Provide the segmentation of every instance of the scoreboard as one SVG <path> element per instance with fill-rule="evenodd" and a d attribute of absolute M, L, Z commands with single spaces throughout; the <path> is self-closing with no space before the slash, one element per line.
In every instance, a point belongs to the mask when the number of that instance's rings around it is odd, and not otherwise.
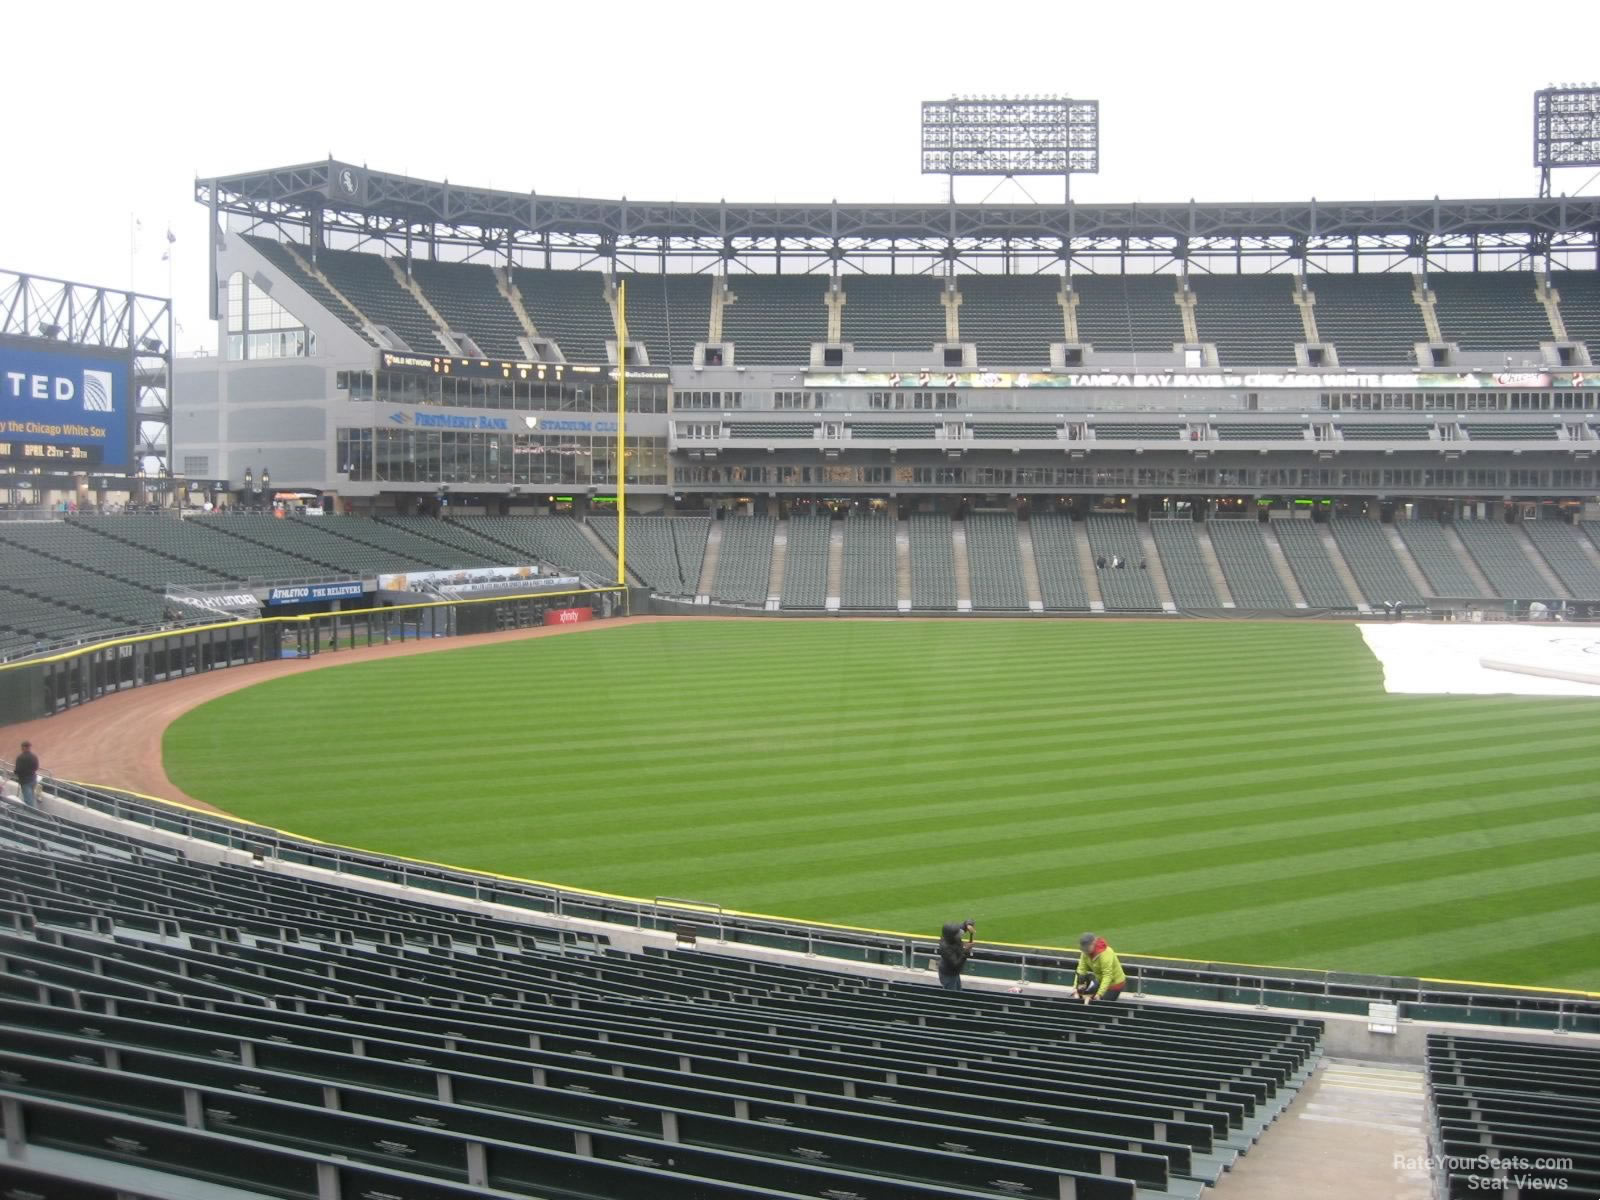
<path fill-rule="evenodd" d="M 130 390 L 131 363 L 127 355 L 99 353 L 36 340 L 0 340 L 0 468 L 69 472 L 96 469 L 116 471 L 129 469 L 132 460 L 134 405 Z"/>

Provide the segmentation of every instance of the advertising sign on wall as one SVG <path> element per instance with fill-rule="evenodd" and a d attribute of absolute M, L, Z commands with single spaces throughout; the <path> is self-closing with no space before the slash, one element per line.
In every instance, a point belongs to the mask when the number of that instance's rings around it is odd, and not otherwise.
<path fill-rule="evenodd" d="M 561 625 L 581 623 L 591 621 L 593 617 L 592 609 L 588 607 L 568 607 L 546 611 L 544 615 L 544 625 Z"/>
<path fill-rule="evenodd" d="M 365 585 L 360 581 L 341 581 L 337 582 L 273 587 L 268 593 L 266 603 L 271 606 L 360 597 L 365 593 Z"/>
<path fill-rule="evenodd" d="M 132 440 L 128 361 L 124 358 L 0 343 L 0 461 L 71 471 L 101 468 L 120 470 L 130 466 Z"/>

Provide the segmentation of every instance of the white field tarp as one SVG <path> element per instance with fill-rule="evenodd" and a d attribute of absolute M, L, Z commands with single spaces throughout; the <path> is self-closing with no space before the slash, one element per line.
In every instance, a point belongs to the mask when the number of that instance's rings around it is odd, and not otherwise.
<path fill-rule="evenodd" d="M 1600 696 L 1600 629 L 1555 623 L 1493 624 L 1394 622 L 1359 624 L 1366 645 L 1382 665 L 1386 692 L 1416 694 L 1498 694 L 1543 696 Z"/>

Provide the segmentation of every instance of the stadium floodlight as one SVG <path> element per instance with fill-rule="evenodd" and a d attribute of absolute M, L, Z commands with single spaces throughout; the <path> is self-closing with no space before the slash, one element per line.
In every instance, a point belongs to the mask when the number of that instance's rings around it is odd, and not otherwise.
<path fill-rule="evenodd" d="M 1065 176 L 1099 172 L 1098 101 L 1055 97 L 1016 98 L 994 97 L 959 97 L 922 103 L 921 136 L 922 174 L 958 175 L 1017 176 L 1026 175 Z"/>
<path fill-rule="evenodd" d="M 1600 87 L 1592 84 L 1576 85 L 1550 86 L 1535 93 L 1534 132 L 1534 165 L 1541 170 L 1540 196 L 1550 196 L 1551 170 L 1563 167 L 1600 167 Z"/>

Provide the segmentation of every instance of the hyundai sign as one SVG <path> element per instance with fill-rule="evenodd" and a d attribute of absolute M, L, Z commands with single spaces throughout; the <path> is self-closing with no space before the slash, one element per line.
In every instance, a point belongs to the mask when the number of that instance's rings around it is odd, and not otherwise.
<path fill-rule="evenodd" d="M 129 468 L 132 437 L 128 360 L 0 343 L 0 463 L 76 472 L 99 468 L 117 470 Z"/>

